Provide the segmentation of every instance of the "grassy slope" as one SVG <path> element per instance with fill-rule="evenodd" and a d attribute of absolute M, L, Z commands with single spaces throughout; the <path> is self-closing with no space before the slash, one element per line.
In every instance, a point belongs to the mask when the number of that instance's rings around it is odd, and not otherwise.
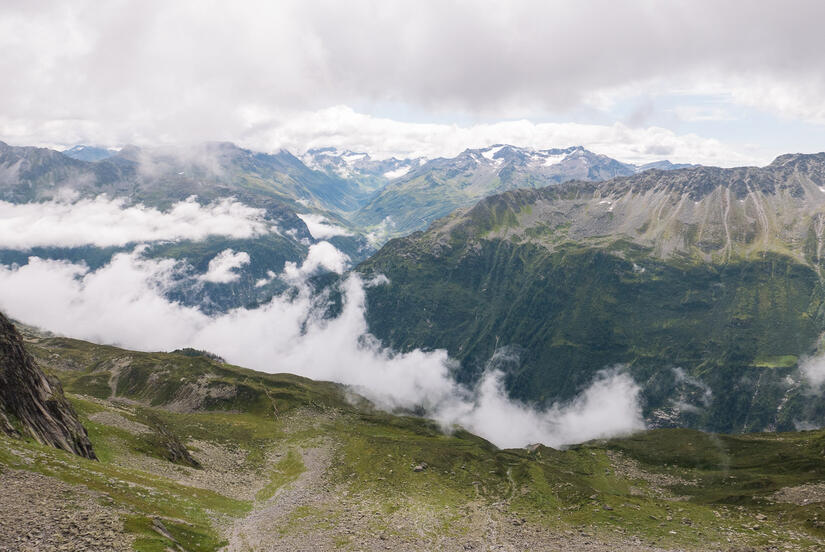
<path fill-rule="evenodd" d="M 583 531 L 604 539 L 636 537 L 645 543 L 703 549 L 711 543 L 754 545 L 785 542 L 796 547 L 816 549 L 824 535 L 818 521 L 825 513 L 822 502 L 799 506 L 766 500 L 779 488 L 824 480 L 823 432 L 727 437 L 718 437 L 685 430 L 664 430 L 558 451 L 541 447 L 534 450 L 498 450 L 485 441 L 460 430 L 447 436 L 427 420 L 376 412 L 364 404 L 352 405 L 338 386 L 287 375 L 266 375 L 196 357 L 171 354 L 130 352 L 68 339 L 30 339 L 29 347 L 45 367 L 59 375 L 90 433 L 101 462 L 92 462 L 30 443 L 1 438 L 0 466 L 36 471 L 105 493 L 122 512 L 127 530 L 137 534 L 137 550 L 163 550 L 172 543 L 152 529 L 152 517 L 159 517 L 171 534 L 189 550 L 215 550 L 225 542 L 224 528 L 294 481 L 305 470 L 298 452 L 328 442 L 334 455 L 324 478 L 340 494 L 356 498 L 373 532 L 384 532 L 398 539 L 471 535 L 471 512 L 490 512 L 560 533 Z M 197 486 L 176 481 L 178 475 L 196 473 L 190 468 L 172 466 L 169 471 L 150 469 L 165 462 L 151 434 L 136 434 L 104 420 L 101 411 L 149 426 L 158 418 L 195 452 L 206 443 L 245 453 L 232 478 L 252 476 L 259 482 L 247 499 L 231 498 L 220 485 Z M 277 530 L 283 534 L 328 531 L 331 521 L 344 514 L 337 497 L 322 508 L 298 507 Z M 206 400 L 193 411 L 171 412 L 191 382 L 209 376 L 209 388 L 224 385 L 238 389 L 233 398 Z M 424 537 L 405 533 L 389 520 L 425 518 Z M 335 541 L 343 550 L 355 546 L 352 535 L 343 534 Z M 115 385 L 117 399 L 111 399 L 110 379 L 113 372 L 120 374 Z M 420 473 L 410 469 L 421 462 L 429 467 Z M 284 454 L 273 460 L 275 449 Z M 621 468 L 629 463 L 636 471 Z"/>
<path fill-rule="evenodd" d="M 824 327 L 822 288 L 815 270 L 775 252 L 718 265 L 677 258 L 664 261 L 653 257 L 645 248 L 620 240 L 604 244 L 561 244 L 551 250 L 541 245 L 494 238 L 435 246 L 417 235 L 391 243 L 359 267 L 360 272 L 385 274 L 391 283 L 369 289 L 367 309 L 371 331 L 397 349 L 445 348 L 463 363 L 461 378 L 471 380 L 479 374 L 497 346 L 517 344 L 521 363 L 509 371 L 508 387 L 518 396 L 532 400 L 569 399 L 592 379 L 594 372 L 617 363 L 627 363 L 637 380 L 644 383 L 648 414 L 676 396 L 678 383 L 669 367 L 679 367 L 708 384 L 715 395 L 710 407 L 682 422 L 719 431 L 759 430 L 766 427 L 793 428 L 794 419 L 818 419 L 821 407 L 794 395 L 778 416 L 776 408 L 787 388 L 784 378 L 796 370 L 798 357 L 810 353 Z"/>

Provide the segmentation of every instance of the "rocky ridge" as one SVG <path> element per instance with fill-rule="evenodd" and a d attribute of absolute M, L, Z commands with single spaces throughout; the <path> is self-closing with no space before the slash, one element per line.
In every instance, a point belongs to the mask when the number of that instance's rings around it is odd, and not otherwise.
<path fill-rule="evenodd" d="M 0 429 L 7 434 L 30 436 L 40 443 L 59 448 L 90 459 L 96 458 L 85 428 L 79 421 L 74 410 L 65 397 L 58 381 L 47 377 L 24 348 L 22 338 L 13 325 L 4 315 L 0 314 Z"/>

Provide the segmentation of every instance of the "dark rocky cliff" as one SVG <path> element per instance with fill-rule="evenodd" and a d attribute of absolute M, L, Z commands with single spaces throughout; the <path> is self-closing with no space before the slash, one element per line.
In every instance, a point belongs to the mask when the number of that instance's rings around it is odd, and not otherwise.
<path fill-rule="evenodd" d="M 20 335 L 14 326 L 4 315 L 0 313 L 0 430 L 11 435 L 29 435 L 40 443 L 56 447 L 90 459 L 97 459 L 85 429 L 78 420 L 75 411 L 65 397 L 59 383 L 45 375 L 25 349 Z"/>

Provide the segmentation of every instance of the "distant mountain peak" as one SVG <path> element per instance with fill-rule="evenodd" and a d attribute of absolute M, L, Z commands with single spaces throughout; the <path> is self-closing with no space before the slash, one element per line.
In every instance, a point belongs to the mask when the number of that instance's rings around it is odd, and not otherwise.
<path fill-rule="evenodd" d="M 106 159 L 118 154 L 118 150 L 113 148 L 106 148 L 95 146 L 79 144 L 63 151 L 62 154 L 77 160 L 94 162 Z"/>

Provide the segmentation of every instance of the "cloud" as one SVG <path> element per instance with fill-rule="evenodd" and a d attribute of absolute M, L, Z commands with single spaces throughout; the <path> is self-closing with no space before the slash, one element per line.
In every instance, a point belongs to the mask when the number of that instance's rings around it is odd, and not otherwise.
<path fill-rule="evenodd" d="M 271 270 L 267 270 L 267 277 L 259 279 L 255 282 L 255 288 L 263 287 L 272 282 L 277 276 L 275 272 Z"/>
<path fill-rule="evenodd" d="M 169 240 L 202 240 L 211 235 L 219 235 L 237 238 L 248 238 L 267 233 L 270 229 L 263 219 L 264 210 L 252 208 L 229 198 L 206 205 L 200 205 L 193 196 L 175 204 L 167 212 L 141 205 L 126 206 L 124 199 L 109 199 L 103 196 L 92 199 L 82 199 L 74 202 L 62 200 L 39 203 L 14 204 L 0 201 L 0 248 L 24 250 L 36 247 L 123 246 L 130 243 Z"/>
<path fill-rule="evenodd" d="M 163 294 L 174 285 L 183 267 L 172 260 L 141 259 L 139 251 L 115 255 L 109 264 L 93 271 L 83 265 L 33 258 L 24 266 L 0 267 L 0 308 L 15 318 L 65 335 L 142 350 L 170 350 L 188 346 L 212 351 L 230 362 L 268 372 L 290 372 L 317 379 L 347 384 L 383 408 L 422 408 L 446 428 L 459 424 L 501 446 L 523 446 L 537 441 L 554 446 L 643 429 L 638 400 L 639 387 L 627 375 L 617 371 L 602 372 L 576 400 L 541 411 L 506 398 L 501 373 L 492 365 L 475 390 L 460 387 L 449 375 L 455 364 L 443 350 L 399 353 L 384 348 L 368 332 L 365 316 L 365 289 L 358 275 L 350 275 L 342 282 L 343 304 L 340 315 L 330 320 L 323 317 L 324 307 L 303 282 L 296 281 L 296 293 L 281 296 L 256 309 L 236 309 L 221 315 L 208 316 L 197 309 L 168 301 Z M 303 274 L 311 272 L 311 266 L 295 268 Z M 322 257 L 331 251 L 318 248 Z"/>
<path fill-rule="evenodd" d="M 6 54 L 1 65 L 5 74 L 16 74 L 15 82 L 0 85 L 0 94 L 10 113 L 80 115 L 92 125 L 101 114 L 128 125 L 148 116 L 151 125 L 177 113 L 185 127 L 205 129 L 221 121 L 238 124 L 236 118 L 263 106 L 280 105 L 316 109 L 319 104 L 394 101 L 423 106 L 436 104 L 470 110 L 499 110 L 520 106 L 566 108 L 593 92 L 667 76 L 691 84 L 699 76 L 716 81 L 762 77 L 789 84 L 800 91 L 807 85 L 822 85 L 823 62 L 818 55 L 824 43 L 818 27 L 825 10 L 817 0 L 768 5 L 739 0 L 722 3 L 705 0 L 680 1 L 659 5 L 642 2 L 619 6 L 607 0 L 582 4 L 514 1 L 504 5 L 490 1 L 469 2 L 403 1 L 379 5 L 367 0 L 346 3 L 254 0 L 228 5 L 183 1 L 170 4 L 157 0 L 124 2 L 103 8 L 90 0 L 33 8 L 22 3 L 4 3 L 0 42 Z"/>
<path fill-rule="evenodd" d="M 314 239 L 321 240 L 336 236 L 352 236 L 353 234 L 342 227 L 334 225 L 328 222 L 326 218 L 321 215 L 315 214 L 298 214 L 297 216 L 306 224 L 307 228 Z"/>
<path fill-rule="evenodd" d="M 284 276 L 288 281 L 297 282 L 303 281 L 306 277 L 323 270 L 336 273 L 341 274 L 348 268 L 350 259 L 347 255 L 343 253 L 328 242 L 324 241 L 319 243 L 311 245 L 308 250 L 307 256 L 299 267 L 296 263 L 289 261 L 285 263 L 284 270 Z"/>
<path fill-rule="evenodd" d="M 456 402 L 436 410 L 436 418 L 452 421 L 466 427 L 473 428 L 476 433 L 504 447 L 517 447 L 529 443 L 542 443 L 552 446 L 577 443 L 593 439 L 623 435 L 644 429 L 645 425 L 642 416 L 638 398 L 640 389 L 630 376 L 614 369 L 599 372 L 591 384 L 578 397 L 566 404 L 557 404 L 544 411 L 539 411 L 531 407 L 509 399 L 503 385 L 504 373 L 499 371 L 489 371 L 484 374 L 473 399 Z"/>
<path fill-rule="evenodd" d="M 667 129 L 658 127 L 635 128 L 619 123 L 607 125 L 568 123 L 534 123 L 528 120 L 519 120 L 463 126 L 446 124 L 402 122 L 358 113 L 345 105 L 297 114 L 270 129 L 262 129 L 258 135 L 248 137 L 245 146 L 269 149 L 286 149 L 298 152 L 315 147 L 330 146 L 358 151 L 369 151 L 375 158 L 398 157 L 452 157 L 468 148 L 479 148 L 501 143 L 540 149 L 582 145 L 594 151 L 627 162 L 643 163 L 662 159 L 664 151 L 673 162 L 688 162 L 722 166 L 751 164 L 757 161 L 754 157 L 741 153 L 717 140 L 690 134 L 679 135 Z"/>
<path fill-rule="evenodd" d="M 825 356 L 821 355 L 817 356 L 812 356 L 801 359 L 799 365 L 800 372 L 812 387 L 819 390 L 825 382 Z"/>
<path fill-rule="evenodd" d="M 226 249 L 221 252 L 211 259 L 208 265 L 207 273 L 200 278 L 204 281 L 214 283 L 228 283 L 236 281 L 240 278 L 240 274 L 237 269 L 251 262 L 249 254 L 245 252 L 235 252 L 231 249 Z"/>
<path fill-rule="evenodd" d="M 180 143 L 207 140 L 233 140 L 264 148 L 266 134 L 309 113 L 340 105 L 388 119 L 446 122 L 508 120 L 591 120 L 593 108 L 614 106 L 626 97 L 677 93 L 688 90 L 724 95 L 732 102 L 803 121 L 825 122 L 822 98 L 825 93 L 825 38 L 818 25 L 825 15 L 825 5 L 816 0 L 795 0 L 790 3 L 698 0 L 654 4 L 646 0 L 622 5 L 606 0 L 583 3 L 516 0 L 504 4 L 490 0 L 474 2 L 403 1 L 378 3 L 368 0 L 342 2 L 249 0 L 225 4 L 185 0 L 174 2 L 126 0 L 105 6 L 91 0 L 79 0 L 69 3 L 4 2 L 0 8 L 0 72 L 16 77 L 0 82 L 0 137 L 19 143 L 62 144 Z M 399 151 L 392 134 L 387 133 L 381 151 Z"/>

